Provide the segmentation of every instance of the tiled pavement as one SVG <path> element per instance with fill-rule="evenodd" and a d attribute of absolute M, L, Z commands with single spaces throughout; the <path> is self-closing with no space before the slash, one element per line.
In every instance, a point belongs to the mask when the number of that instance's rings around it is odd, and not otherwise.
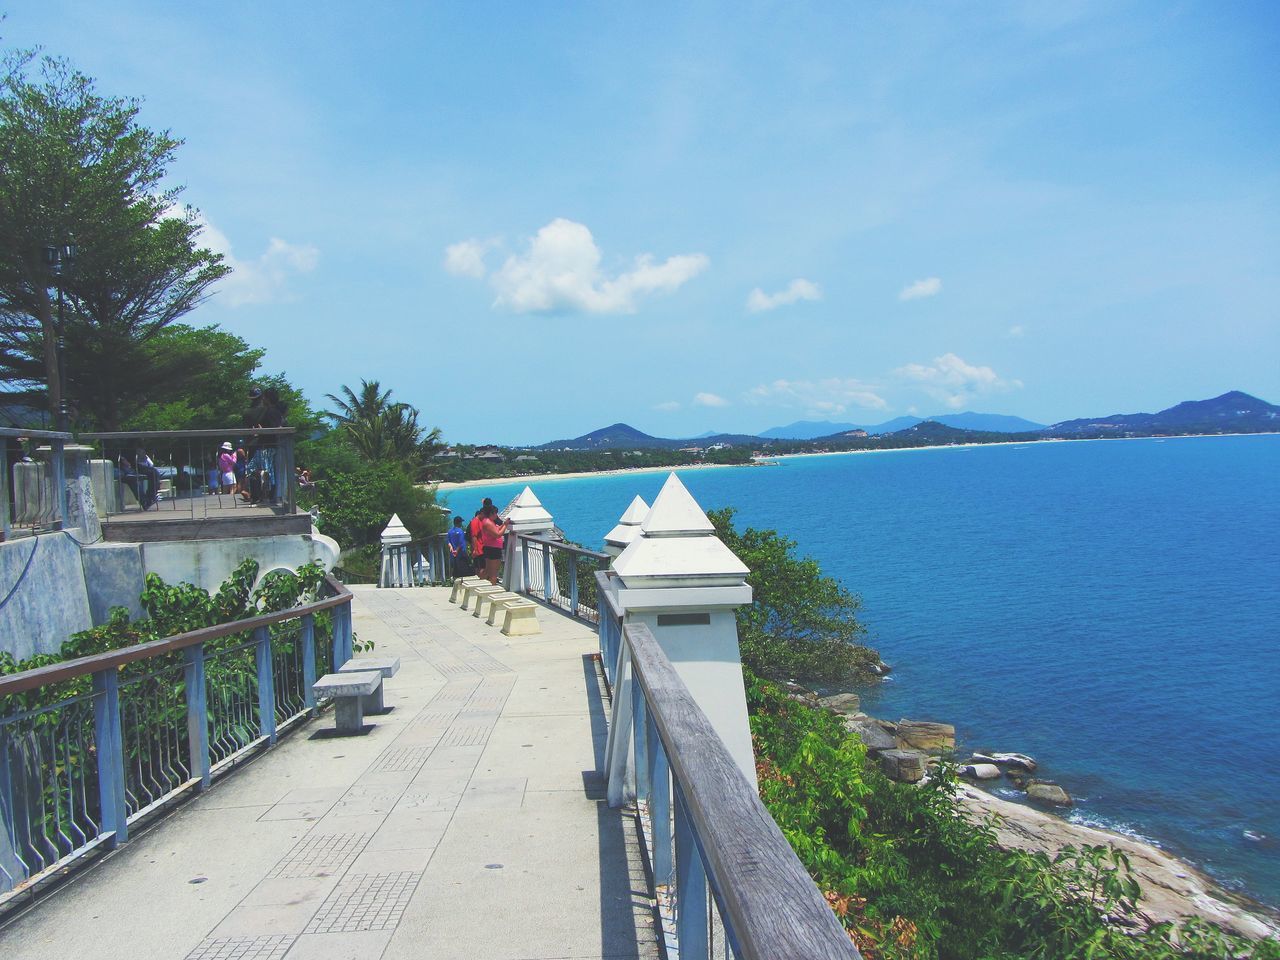
<path fill-rule="evenodd" d="M 377 655 L 400 655 L 403 669 L 387 685 L 388 714 L 371 718 L 372 732 L 359 738 L 313 738 L 333 720 L 314 721 L 0 930 L 0 957 L 28 960 L 74 957 L 212 960 L 426 960 L 430 958 L 650 958 L 658 955 L 634 822 L 605 804 L 594 772 L 605 741 L 605 712 L 589 655 L 597 648 L 593 631 L 552 611 L 539 610 L 542 636 L 509 638 L 449 603 L 446 589 L 384 590 L 356 587 L 355 628 L 360 640 L 374 640 Z"/>

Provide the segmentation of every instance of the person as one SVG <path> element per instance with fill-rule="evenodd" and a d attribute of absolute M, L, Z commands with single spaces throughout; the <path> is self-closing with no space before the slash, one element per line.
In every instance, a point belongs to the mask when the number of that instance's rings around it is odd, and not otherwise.
<path fill-rule="evenodd" d="M 218 457 L 218 468 L 221 492 L 236 495 L 239 491 L 239 484 L 236 472 L 236 458 L 231 442 L 222 442 Z"/>
<path fill-rule="evenodd" d="M 484 576 L 493 585 L 497 585 L 502 559 L 504 536 L 509 530 L 510 520 L 501 520 L 498 509 L 490 502 L 482 511 L 481 535 L 485 570 Z"/>
<path fill-rule="evenodd" d="M 469 573 L 467 551 L 467 539 L 462 516 L 454 516 L 453 524 L 447 535 L 447 543 L 451 560 L 451 570 L 454 577 L 466 577 Z"/>
<path fill-rule="evenodd" d="M 298 488 L 304 490 L 315 489 L 315 484 L 308 469 L 299 465 L 295 467 L 295 476 Z"/>
<path fill-rule="evenodd" d="M 144 511 L 158 504 L 161 479 L 159 471 L 152 460 L 144 449 L 138 448 L 136 452 L 136 471 L 145 482 L 145 500 L 139 500 Z"/>
<path fill-rule="evenodd" d="M 473 571 L 476 576 L 483 576 L 484 570 L 484 562 L 483 551 L 480 539 L 482 518 L 482 510 L 477 510 L 467 528 L 467 535 L 470 557 L 472 561 Z"/>
<path fill-rule="evenodd" d="M 254 438 L 250 456 L 247 499 L 257 503 L 272 498 L 277 488 L 275 468 L 275 440 L 271 437 L 264 445 L 258 438 Z M 287 407 L 275 388 L 262 388 L 255 386 L 249 390 L 250 407 L 244 416 L 244 425 L 251 429 L 284 427 Z"/>

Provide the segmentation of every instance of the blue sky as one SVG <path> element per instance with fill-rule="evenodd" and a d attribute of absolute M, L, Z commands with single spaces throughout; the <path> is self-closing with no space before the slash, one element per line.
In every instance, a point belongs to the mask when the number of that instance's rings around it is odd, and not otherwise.
<path fill-rule="evenodd" d="M 660 436 L 757 430 L 803 418 L 875 423 L 897 416 L 976 409 L 1042 420 L 1153 409 L 1238 388 L 1280 403 L 1280 4 L 1268 2 L 570 4 L 58 3 L 12 7 L 0 31 L 5 49 L 40 44 L 97 78 L 102 93 L 144 97 L 143 122 L 186 139 L 171 173 L 210 225 L 206 237 L 238 270 L 189 321 L 218 324 L 268 349 L 267 368 L 284 371 L 315 400 L 363 378 L 380 380 L 454 441 L 543 442 L 621 420 Z"/>

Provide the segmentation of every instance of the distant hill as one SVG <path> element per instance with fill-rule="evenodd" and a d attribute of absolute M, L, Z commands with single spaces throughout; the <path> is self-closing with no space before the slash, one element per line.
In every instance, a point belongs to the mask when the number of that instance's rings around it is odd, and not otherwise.
<path fill-rule="evenodd" d="M 807 440 L 830 437 L 854 430 L 863 430 L 872 435 L 894 433 L 927 421 L 934 422 L 959 429 L 987 432 L 1023 433 L 1044 429 L 1044 425 L 1015 416 L 967 412 L 958 414 L 945 414 L 924 418 L 909 416 L 898 417 L 884 423 L 872 425 L 822 421 L 798 421 L 787 426 L 771 428 L 758 435 L 763 438 L 778 439 Z"/>
<path fill-rule="evenodd" d="M 1162 434 L 1280 432 L 1280 407 L 1239 391 L 1231 391 L 1217 397 L 1200 401 L 1186 401 L 1156 413 L 1115 414 L 1103 417 L 1079 419 L 1060 422 L 1045 429 L 1045 435 L 1059 437 L 1082 436 L 1113 436 Z"/>
<path fill-rule="evenodd" d="M 627 424 L 617 423 L 574 438 L 553 441 L 534 448 L 544 450 L 587 450 L 674 449 L 690 446 L 704 447 L 717 442 L 733 445 L 753 446 L 759 443 L 759 438 L 750 435 L 730 434 L 705 434 L 695 438 L 659 438 L 646 434 Z"/>

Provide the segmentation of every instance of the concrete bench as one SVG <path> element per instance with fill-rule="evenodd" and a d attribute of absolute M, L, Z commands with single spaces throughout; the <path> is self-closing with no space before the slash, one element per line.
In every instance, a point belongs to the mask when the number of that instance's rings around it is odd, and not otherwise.
<path fill-rule="evenodd" d="M 364 732 L 364 699 L 374 693 L 381 686 L 383 677 L 381 672 L 375 670 L 347 673 L 327 674 L 314 683 L 313 690 L 317 698 L 328 697 L 335 700 L 335 725 L 338 735 L 356 735 Z"/>
<path fill-rule="evenodd" d="M 368 657 L 366 658 L 353 658 L 342 665 L 339 669 L 340 674 L 348 674 L 369 671 L 378 671 L 385 680 L 394 677 L 400 669 L 400 659 L 396 657 Z M 365 713 L 378 714 L 388 712 L 384 704 L 385 682 L 376 688 L 373 693 L 364 698 L 363 709 Z"/>
<path fill-rule="evenodd" d="M 454 579 L 450 599 L 451 604 L 459 601 L 459 597 L 465 594 L 466 589 L 470 585 L 480 585 L 488 582 L 484 578 L 476 577 L 464 577 Z"/>
<path fill-rule="evenodd" d="M 506 606 L 509 601 L 524 599 L 518 594 L 510 592 L 504 592 L 493 594 L 486 598 L 489 602 L 489 612 L 485 622 L 491 626 L 498 624 L 504 615 Z"/>
<path fill-rule="evenodd" d="M 480 584 L 468 584 L 465 589 L 460 605 L 460 609 L 465 610 L 472 610 L 477 597 L 480 591 L 494 592 L 504 589 L 490 583 L 486 580 L 481 580 Z"/>
<path fill-rule="evenodd" d="M 487 585 L 486 586 L 474 588 L 472 594 L 472 616 L 478 618 L 483 617 L 486 605 L 490 603 L 492 597 L 507 592 L 503 586 Z"/>
<path fill-rule="evenodd" d="M 504 636 L 536 635 L 541 633 L 540 626 L 536 617 L 538 605 L 533 601 L 521 598 L 504 602 L 503 624 L 501 631 Z"/>

